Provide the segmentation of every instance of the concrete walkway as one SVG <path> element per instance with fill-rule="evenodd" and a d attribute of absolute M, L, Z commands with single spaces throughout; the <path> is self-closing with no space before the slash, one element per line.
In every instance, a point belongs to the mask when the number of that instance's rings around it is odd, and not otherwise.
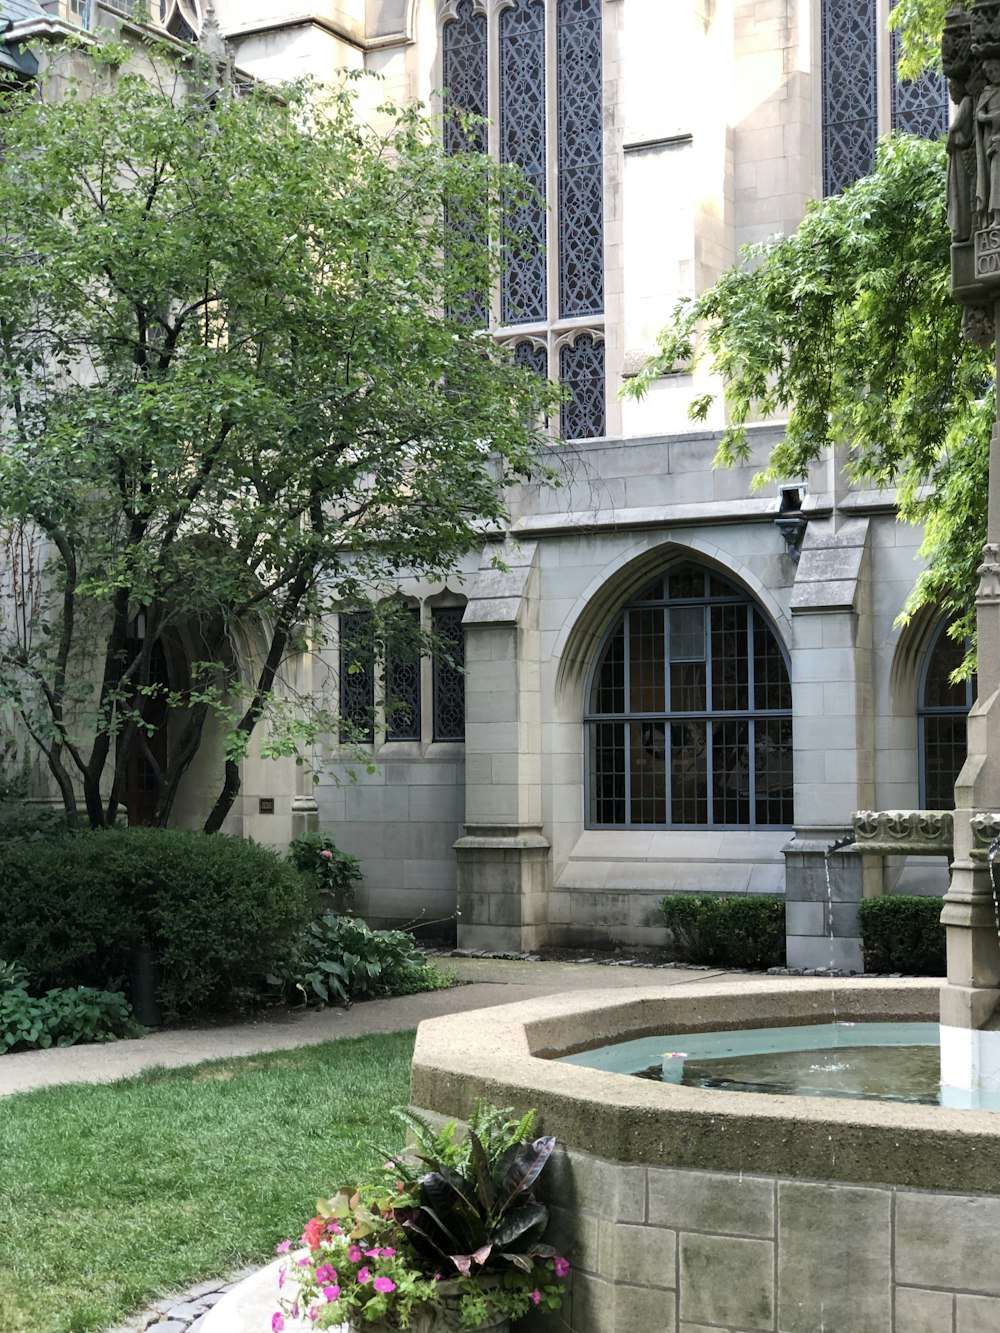
<path fill-rule="evenodd" d="M 0 1056 L 0 1096 L 72 1082 L 111 1082 L 153 1067 L 179 1067 L 214 1060 L 301 1047 L 332 1040 L 415 1028 L 423 1019 L 541 997 L 566 991 L 690 984 L 695 981 L 726 979 L 731 974 L 670 968 L 636 968 L 614 965 L 435 958 L 436 965 L 455 972 L 463 984 L 448 990 L 360 1003 L 351 1008 L 304 1012 L 240 1024 L 156 1032 L 139 1039 Z"/>

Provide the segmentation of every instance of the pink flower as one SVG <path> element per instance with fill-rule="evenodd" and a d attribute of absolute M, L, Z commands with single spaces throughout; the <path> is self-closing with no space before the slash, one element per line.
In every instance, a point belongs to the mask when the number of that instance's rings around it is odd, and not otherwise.
<path fill-rule="evenodd" d="M 317 1267 L 315 1274 L 315 1278 L 318 1284 L 321 1285 L 337 1281 L 337 1273 L 329 1263 L 325 1263 Z"/>
<path fill-rule="evenodd" d="M 381 1251 L 382 1257 L 389 1258 L 396 1256 L 396 1249 L 389 1247 L 383 1247 Z"/>
<path fill-rule="evenodd" d="M 310 1307 L 308 1312 L 308 1316 L 311 1322 L 315 1322 L 318 1317 L 318 1307 Z"/>
<path fill-rule="evenodd" d="M 340 1297 L 340 1286 L 335 1284 L 327 1285 L 322 1288 L 322 1293 L 328 1302 L 334 1302 Z"/>
<path fill-rule="evenodd" d="M 325 1224 L 322 1218 L 315 1216 L 307 1223 L 301 1238 L 303 1244 L 308 1245 L 311 1250 L 319 1250 Z"/>
<path fill-rule="evenodd" d="M 368 1266 L 360 1268 L 357 1274 L 357 1279 L 360 1284 L 367 1284 L 371 1279 L 371 1274 Z"/>
<path fill-rule="evenodd" d="M 383 1252 L 377 1247 L 364 1251 L 366 1258 L 378 1259 Z"/>
<path fill-rule="evenodd" d="M 396 1289 L 396 1284 L 386 1277 L 381 1276 L 377 1276 L 374 1280 L 373 1284 L 376 1291 L 383 1293 L 387 1293 Z"/>
<path fill-rule="evenodd" d="M 541 1294 L 537 1288 L 531 1292 L 531 1299 L 536 1306 L 540 1304 L 541 1298 Z"/>
<path fill-rule="evenodd" d="M 556 1255 L 553 1260 L 555 1275 L 558 1278 L 564 1278 L 568 1273 L 570 1269 L 570 1263 L 564 1258 Z"/>
<path fill-rule="evenodd" d="M 342 1235 L 343 1233 L 341 1226 L 336 1220 L 333 1220 L 328 1223 L 326 1228 L 327 1232 L 338 1235 Z"/>
<path fill-rule="evenodd" d="M 350 1245 L 348 1252 L 348 1260 L 352 1263 L 359 1263 L 362 1257 L 362 1253 L 359 1246 L 355 1245 Z"/>
<path fill-rule="evenodd" d="M 284 1286 L 286 1278 L 286 1265 L 283 1264 L 279 1269 L 278 1280 L 279 1291 Z"/>
<path fill-rule="evenodd" d="M 304 1257 L 297 1260 L 297 1265 L 301 1268 L 306 1268 L 310 1266 L 311 1261 L 308 1257 Z"/>
<path fill-rule="evenodd" d="M 291 1241 L 286 1239 L 278 1244 L 275 1249 L 275 1252 L 279 1254 L 287 1252 L 291 1245 Z"/>
<path fill-rule="evenodd" d="M 323 859 L 328 860 L 332 860 L 333 854 L 329 849 L 324 849 L 320 851 L 320 855 Z"/>
<path fill-rule="evenodd" d="M 279 1311 L 274 1313 L 272 1317 L 272 1333 L 282 1333 L 285 1326 L 285 1322 L 283 1314 Z"/>
<path fill-rule="evenodd" d="M 441 1280 L 441 1274 L 437 1271 L 433 1276 L 433 1280 L 436 1282 Z"/>

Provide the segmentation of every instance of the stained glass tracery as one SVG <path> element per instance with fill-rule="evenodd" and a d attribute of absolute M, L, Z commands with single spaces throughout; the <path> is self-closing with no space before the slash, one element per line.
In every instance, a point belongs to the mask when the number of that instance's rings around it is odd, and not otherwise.
<path fill-rule="evenodd" d="M 547 316 L 547 279 L 545 191 L 546 183 L 545 16 L 543 0 L 514 0 L 514 4 L 501 12 L 499 24 L 500 161 L 518 165 L 540 200 L 513 207 L 508 222 L 518 238 L 517 249 L 505 267 L 501 285 L 501 323 L 516 324 L 544 320 Z"/>
<path fill-rule="evenodd" d="M 835 194 L 874 168 L 877 133 L 877 0 L 822 0 L 822 70 L 824 195 Z"/>
<path fill-rule="evenodd" d="M 559 274 L 560 314 L 563 318 L 602 313 L 604 306 L 603 166 L 603 110 L 601 0 L 557 0 L 559 207 L 560 270 Z"/>
<path fill-rule="evenodd" d="M 199 0 L 160 0 L 160 24 L 173 36 L 183 41 L 193 42 L 197 40 L 202 28 L 202 17 Z"/>
<path fill-rule="evenodd" d="M 567 390 L 568 398 L 562 409 L 561 433 L 565 439 L 582 439 L 602 437 L 606 434 L 605 377 L 605 345 L 589 334 L 581 334 L 573 342 L 560 348 L 560 380 Z"/>
<path fill-rule="evenodd" d="M 916 80 L 904 82 L 894 75 L 892 86 L 892 129 L 928 139 L 939 138 L 948 132 L 950 98 L 944 74 L 928 72 L 920 75 Z M 893 72 L 897 69 L 900 51 L 900 36 L 898 30 L 893 30 L 891 36 L 891 59 Z M 893 9 L 898 0 L 893 0 Z"/>

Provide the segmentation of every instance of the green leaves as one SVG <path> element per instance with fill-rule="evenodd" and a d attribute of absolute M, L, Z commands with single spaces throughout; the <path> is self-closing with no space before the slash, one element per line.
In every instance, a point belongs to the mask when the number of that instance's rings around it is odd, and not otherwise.
<path fill-rule="evenodd" d="M 985 454 L 995 409 L 994 368 L 990 356 L 961 337 L 961 306 L 950 297 L 949 236 L 945 214 L 945 146 L 904 136 L 890 138 L 880 146 L 876 171 L 836 196 L 812 203 L 796 233 L 747 250 L 744 261 L 695 301 L 680 306 L 659 339 L 658 353 L 625 391 L 637 396 L 679 361 L 704 359 L 717 377 L 729 420 L 718 447 L 716 465 L 729 466 L 750 458 L 749 423 L 771 417 L 787 417 L 783 438 L 772 450 L 757 484 L 802 476 L 827 450 L 837 450 L 852 480 L 879 489 L 896 488 L 901 517 L 926 524 L 923 552 L 928 564 L 907 609 L 932 604 L 962 618 L 962 635 L 967 630 L 976 567 L 985 534 Z M 692 402 L 691 416 L 704 420 L 715 395 L 708 393 Z"/>

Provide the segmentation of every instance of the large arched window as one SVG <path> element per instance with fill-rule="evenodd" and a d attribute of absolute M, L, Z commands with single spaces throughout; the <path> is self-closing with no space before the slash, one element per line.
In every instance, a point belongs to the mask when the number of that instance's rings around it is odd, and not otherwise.
<path fill-rule="evenodd" d="M 920 682 L 918 716 L 920 759 L 920 808 L 931 810 L 950 810 L 954 808 L 955 783 L 967 754 L 967 716 L 975 697 L 976 677 L 959 684 L 951 684 L 950 677 L 963 661 L 966 646 L 948 637 L 946 624 L 942 624 L 936 634 L 926 658 Z"/>
<path fill-rule="evenodd" d="M 603 643 L 592 674 L 586 719 L 588 767 L 588 825 L 603 827 L 731 827 L 790 826 L 793 819 L 791 687 L 785 655 L 773 629 L 750 598 L 727 579 L 694 564 L 682 564 L 657 577 L 622 609 Z"/>

